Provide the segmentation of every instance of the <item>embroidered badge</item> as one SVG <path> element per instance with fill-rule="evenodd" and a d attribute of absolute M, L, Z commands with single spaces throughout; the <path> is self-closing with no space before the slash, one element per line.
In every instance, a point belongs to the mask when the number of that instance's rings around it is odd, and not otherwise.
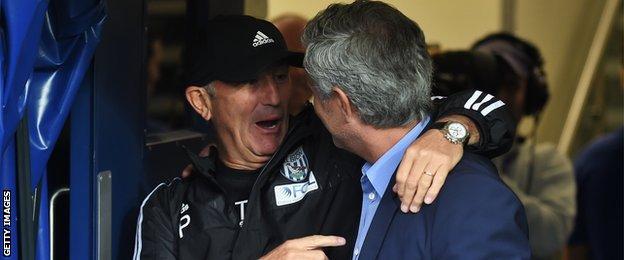
<path fill-rule="evenodd" d="M 310 192 L 318 189 L 319 188 L 314 175 L 311 171 L 310 176 L 307 182 L 299 183 L 295 183 L 275 186 L 274 188 L 276 203 L 277 206 L 281 206 L 295 203 L 300 201 Z"/>
<path fill-rule="evenodd" d="M 307 157 L 303 151 L 302 147 L 297 148 L 297 149 L 287 156 L 279 172 L 286 178 L 294 182 L 298 182 L 302 181 L 306 179 L 310 171 Z"/>

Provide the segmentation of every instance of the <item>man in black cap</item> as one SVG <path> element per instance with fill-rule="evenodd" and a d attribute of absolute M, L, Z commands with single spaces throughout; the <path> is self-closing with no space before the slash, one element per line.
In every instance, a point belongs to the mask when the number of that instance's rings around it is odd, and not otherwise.
<path fill-rule="evenodd" d="M 204 159 L 189 153 L 196 173 L 185 179 L 176 178 L 168 184 L 161 184 L 152 191 L 142 203 L 137 225 L 134 259 L 256 259 L 286 241 L 287 254 L 344 259 L 351 256 L 358 228 L 362 193 L 360 185 L 362 159 L 334 146 L 330 135 L 309 106 L 296 117 L 288 118 L 287 107 L 289 89 L 288 66 L 301 66 L 302 54 L 288 51 L 278 30 L 269 22 L 246 16 L 224 16 L 209 21 L 191 48 L 195 50 L 190 69 L 190 79 L 186 92 L 187 101 L 200 116 L 213 122 L 217 137 L 217 149 Z M 396 189 L 404 202 L 404 211 L 416 211 L 427 195 L 430 204 L 448 172 L 441 171 L 422 174 L 424 166 L 451 169 L 461 156 L 463 143 L 472 143 L 471 149 L 495 156 L 510 145 L 504 120 L 500 120 L 502 109 L 485 115 L 476 110 L 462 109 L 469 93 L 451 98 L 442 106 L 440 114 L 452 113 L 468 115 L 478 125 L 464 126 L 466 135 L 454 135 L 446 130 L 430 130 L 415 144 L 410 156 L 405 157 L 408 167 L 404 167 L 402 180 L 405 185 L 398 185 Z M 452 117 L 471 125 L 470 120 L 458 116 Z M 338 246 L 322 251 L 323 246 Z M 417 161 L 418 151 L 424 151 Z M 494 134 L 488 129 L 499 129 Z M 310 236 L 315 234 L 336 236 Z M 488 130 L 479 134 L 478 129 Z"/>

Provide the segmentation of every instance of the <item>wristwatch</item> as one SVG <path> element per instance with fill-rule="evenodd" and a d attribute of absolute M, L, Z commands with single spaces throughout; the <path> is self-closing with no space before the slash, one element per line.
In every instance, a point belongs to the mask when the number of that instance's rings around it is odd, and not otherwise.
<path fill-rule="evenodd" d="M 444 135 L 445 138 L 454 144 L 466 144 L 469 138 L 469 132 L 466 126 L 458 122 L 452 121 L 448 121 L 446 122 L 435 122 L 431 128 L 440 130 Z"/>

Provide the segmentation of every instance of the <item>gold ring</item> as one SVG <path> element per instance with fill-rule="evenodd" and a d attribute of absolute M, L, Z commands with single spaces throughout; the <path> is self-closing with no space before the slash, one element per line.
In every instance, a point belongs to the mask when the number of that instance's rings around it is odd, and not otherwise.
<path fill-rule="evenodd" d="M 423 173 L 426 175 L 433 177 L 434 175 L 434 174 L 430 172 L 424 171 Z"/>

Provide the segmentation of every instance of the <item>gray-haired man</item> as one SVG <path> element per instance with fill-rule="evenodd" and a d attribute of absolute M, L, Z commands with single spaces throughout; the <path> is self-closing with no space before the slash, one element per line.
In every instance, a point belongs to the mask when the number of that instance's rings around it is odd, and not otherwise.
<path fill-rule="evenodd" d="M 335 145 L 362 157 L 366 162 L 362 167 L 361 185 L 363 192 L 361 213 L 357 238 L 353 251 L 353 259 L 528 259 L 530 255 L 525 214 L 519 200 L 501 181 L 494 167 L 486 158 L 467 152 L 447 180 L 435 203 L 423 207 L 419 214 L 405 214 L 399 211 L 400 201 L 392 191 L 394 176 L 400 161 L 407 148 L 430 124 L 431 103 L 430 98 L 432 63 L 427 53 L 423 34 L 418 25 L 393 8 L 381 2 L 371 1 L 357 1 L 351 4 L 335 4 L 318 14 L 307 26 L 303 38 L 307 49 L 304 65 L 313 82 L 311 87 L 315 100 L 314 110 L 332 135 Z M 421 169 L 428 177 L 440 169 L 427 167 Z M 484 100 L 479 103 L 484 106 L 497 106 Z"/>

